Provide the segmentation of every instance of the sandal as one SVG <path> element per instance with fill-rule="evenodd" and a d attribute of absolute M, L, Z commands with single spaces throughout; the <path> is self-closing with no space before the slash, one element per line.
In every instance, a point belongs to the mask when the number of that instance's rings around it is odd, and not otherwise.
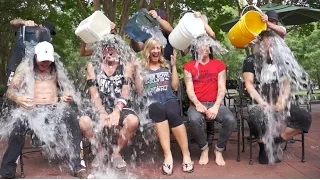
<path fill-rule="evenodd" d="M 173 171 L 173 164 L 171 164 L 163 163 L 162 169 L 162 173 L 165 175 L 172 175 Z"/>
<path fill-rule="evenodd" d="M 127 164 L 126 163 L 122 157 L 121 156 L 119 157 L 113 158 L 112 161 L 113 167 L 114 167 L 121 170 L 125 168 Z"/>
<path fill-rule="evenodd" d="M 190 173 L 194 172 L 194 162 L 193 161 L 190 163 L 182 163 L 183 171 L 184 172 Z"/>

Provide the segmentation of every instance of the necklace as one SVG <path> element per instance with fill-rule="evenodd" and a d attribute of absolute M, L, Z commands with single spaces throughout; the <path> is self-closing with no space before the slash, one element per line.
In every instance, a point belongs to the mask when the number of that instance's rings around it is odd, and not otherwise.
<path fill-rule="evenodd" d="M 110 69 L 114 67 L 112 65 L 108 67 L 110 68 Z"/>

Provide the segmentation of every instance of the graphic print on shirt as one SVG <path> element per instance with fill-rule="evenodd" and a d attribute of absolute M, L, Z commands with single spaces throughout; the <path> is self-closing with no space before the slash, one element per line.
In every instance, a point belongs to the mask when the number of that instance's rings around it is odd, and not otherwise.
<path fill-rule="evenodd" d="M 192 78 L 195 84 L 196 83 L 215 83 L 217 80 L 216 75 L 217 77 L 217 73 L 210 72 L 209 70 L 200 70 L 200 73 L 192 73 Z"/>
<path fill-rule="evenodd" d="M 170 86 L 170 76 L 169 72 L 159 72 L 157 73 L 149 74 L 149 75 L 145 84 L 146 84 L 146 89 L 148 89 L 148 96 L 152 96 L 157 93 L 160 92 L 166 91 L 168 90 L 168 86 Z"/>
<path fill-rule="evenodd" d="M 97 77 L 99 87 L 100 97 L 102 100 L 103 104 L 109 106 L 113 107 L 114 106 L 114 102 L 117 98 L 121 97 L 121 91 L 123 84 L 124 80 L 124 76 L 121 72 L 120 69 L 122 68 L 117 68 L 113 75 L 112 76 L 108 76 L 103 72 L 99 73 L 99 74 Z"/>

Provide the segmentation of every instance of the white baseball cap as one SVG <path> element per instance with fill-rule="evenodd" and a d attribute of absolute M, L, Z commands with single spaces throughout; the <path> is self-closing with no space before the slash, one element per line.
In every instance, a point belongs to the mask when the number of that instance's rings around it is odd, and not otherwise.
<path fill-rule="evenodd" d="M 43 42 L 38 43 L 35 47 L 35 53 L 37 56 L 37 61 L 40 62 L 45 61 L 49 61 L 54 62 L 54 49 L 51 43 L 45 41 Z"/>

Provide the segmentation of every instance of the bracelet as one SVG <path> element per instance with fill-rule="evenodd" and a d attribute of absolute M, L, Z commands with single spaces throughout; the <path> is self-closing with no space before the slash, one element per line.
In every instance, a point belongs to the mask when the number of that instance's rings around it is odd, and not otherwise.
<path fill-rule="evenodd" d="M 127 104 L 127 101 L 123 98 L 119 98 L 117 101 L 117 103 L 122 103 L 123 105 L 124 108 Z"/>

